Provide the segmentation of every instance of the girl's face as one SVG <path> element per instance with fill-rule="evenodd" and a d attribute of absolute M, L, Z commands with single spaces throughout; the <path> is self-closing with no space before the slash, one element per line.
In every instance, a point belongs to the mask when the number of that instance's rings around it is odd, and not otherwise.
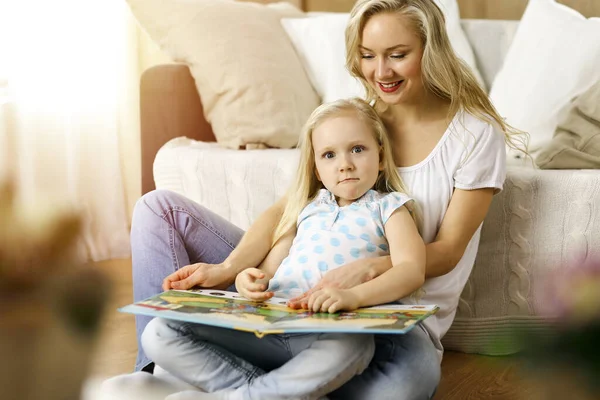
<path fill-rule="evenodd" d="M 312 143 L 315 160 L 317 177 L 329 191 L 333 193 L 340 206 L 348 205 L 363 195 L 374 186 L 379 173 L 383 168 L 380 158 L 380 147 L 375 139 L 371 128 L 353 113 L 347 113 L 326 120 L 317 126 L 312 132 Z"/>
<path fill-rule="evenodd" d="M 359 49 L 361 57 L 360 67 L 364 77 L 380 98 L 387 104 L 409 103 L 421 97 L 424 91 L 422 79 L 421 62 L 423 54 L 423 46 L 420 39 L 411 27 L 405 16 L 392 13 L 381 13 L 371 17 L 367 22 L 363 30 Z"/>

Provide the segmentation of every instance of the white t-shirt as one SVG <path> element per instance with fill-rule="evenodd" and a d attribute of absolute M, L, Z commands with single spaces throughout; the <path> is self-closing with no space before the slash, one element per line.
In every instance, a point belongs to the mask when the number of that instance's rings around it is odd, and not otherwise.
<path fill-rule="evenodd" d="M 407 187 L 408 193 L 421 207 L 423 215 L 423 224 L 422 235 L 426 244 L 434 240 L 450 202 L 454 188 L 466 190 L 485 188 L 495 188 L 497 194 L 502 188 L 506 174 L 506 160 L 504 136 L 500 129 L 482 121 L 465 112 L 458 112 L 432 152 L 422 161 L 416 165 L 397 168 Z M 437 304 L 440 308 L 438 313 L 424 321 L 424 325 L 442 356 L 443 349 L 440 340 L 449 328 L 454 318 L 460 295 L 472 270 L 478 248 L 481 230 L 480 226 L 469 243 L 462 258 L 454 269 L 448 274 L 427 280 L 423 287 L 424 291 L 417 301 L 421 304 Z M 404 298 L 403 303 L 413 303 L 417 300 L 413 298 Z"/>
<path fill-rule="evenodd" d="M 389 255 L 389 244 L 384 234 L 386 222 L 396 210 L 412 199 L 406 195 L 398 192 L 380 193 L 374 190 L 370 190 L 351 204 L 340 207 L 332 193 L 325 189 L 321 189 L 313 200 L 302 210 L 297 220 L 297 232 L 289 253 L 277 270 L 275 275 L 269 282 L 269 291 L 274 291 L 277 297 L 291 298 L 298 296 L 314 287 L 327 272 L 358 259 Z"/>

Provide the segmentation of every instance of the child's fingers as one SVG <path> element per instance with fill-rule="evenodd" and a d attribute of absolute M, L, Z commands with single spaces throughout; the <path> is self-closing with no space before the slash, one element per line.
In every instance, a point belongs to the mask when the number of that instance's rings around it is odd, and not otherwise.
<path fill-rule="evenodd" d="M 299 297 L 292 299 L 288 300 L 287 306 L 291 308 L 296 309 L 302 308 L 302 304 L 307 302 L 307 297 L 305 297 L 299 296 Z"/>
<path fill-rule="evenodd" d="M 259 269 L 253 268 L 249 268 L 244 271 L 246 274 L 248 276 L 252 278 L 254 279 L 252 280 L 261 279 L 265 277 L 264 272 L 260 271 Z"/>
<path fill-rule="evenodd" d="M 274 296 L 274 292 L 268 292 L 263 291 L 259 292 L 249 292 L 244 296 L 246 297 L 250 300 L 257 301 L 264 301 L 269 299 L 273 297 Z"/>
<path fill-rule="evenodd" d="M 267 285 L 264 284 L 264 282 L 256 282 L 256 280 L 264 278 L 264 273 L 257 269 L 252 268 L 244 271 L 238 276 L 239 280 L 239 284 L 245 287 L 248 291 L 257 292 L 261 292 L 267 290 Z"/>
<path fill-rule="evenodd" d="M 299 296 L 293 298 L 289 300 L 289 303 L 292 304 L 301 304 L 302 302 L 307 300 L 313 292 L 313 289 L 312 289 L 308 291 Z"/>
<path fill-rule="evenodd" d="M 267 285 L 263 282 L 257 282 L 255 278 L 252 276 L 244 276 L 242 280 L 241 280 L 246 289 L 250 291 L 257 292 L 261 292 L 266 290 L 267 289 Z"/>
<path fill-rule="evenodd" d="M 326 299 L 325 299 L 322 304 L 320 308 L 320 311 L 323 312 L 328 312 L 330 306 L 336 302 L 336 300 L 330 297 Z"/>
<path fill-rule="evenodd" d="M 288 301 L 288 305 L 292 308 L 301 308 L 303 304 L 307 305 L 308 304 L 308 300 L 312 294 L 322 289 L 323 285 L 323 284 L 318 283 L 320 284 L 318 284 L 301 295 L 291 299 Z"/>
<path fill-rule="evenodd" d="M 327 294 L 320 292 L 316 292 L 318 293 L 313 294 L 309 299 L 308 309 L 313 311 L 315 312 L 319 312 L 321 311 L 321 307 L 324 301 L 327 300 L 328 296 Z"/>
<path fill-rule="evenodd" d="M 255 292 L 263 292 L 267 289 L 267 285 L 263 284 L 265 283 L 247 282 L 245 285 L 245 286 L 248 291 Z"/>
<path fill-rule="evenodd" d="M 308 299 L 306 302 L 307 306 L 306 308 L 309 310 L 312 310 L 312 307 L 316 297 L 315 298 L 315 294 L 312 294 Z"/>
<path fill-rule="evenodd" d="M 330 313 L 335 313 L 341 310 L 342 310 L 342 303 L 339 301 L 335 301 L 329 307 L 327 311 Z"/>
<path fill-rule="evenodd" d="M 315 300 L 318 296 L 320 294 L 320 290 L 316 290 L 316 288 L 313 288 L 305 293 L 303 298 L 299 298 L 298 302 L 296 303 L 300 305 L 300 307 L 305 308 L 309 310 L 311 310 Z"/>

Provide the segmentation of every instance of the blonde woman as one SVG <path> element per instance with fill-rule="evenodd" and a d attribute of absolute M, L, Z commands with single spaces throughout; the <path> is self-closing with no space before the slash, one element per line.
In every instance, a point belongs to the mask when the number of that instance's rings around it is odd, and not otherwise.
<path fill-rule="evenodd" d="M 305 126 L 301 140 L 300 169 L 295 183 L 289 191 L 287 205 L 273 236 L 273 247 L 258 268 L 248 268 L 237 274 L 236 287 L 241 295 L 260 302 L 274 296 L 288 298 L 300 295 L 318 284 L 324 274 L 354 259 L 390 256 L 393 267 L 374 279 L 350 288 L 323 288 L 312 293 L 307 304 L 314 311 L 330 313 L 396 301 L 421 287 L 425 278 L 425 247 L 412 216 L 417 214 L 413 202 L 406 194 L 395 166 L 384 125 L 374 109 L 362 100 L 350 99 L 323 105 L 315 110 Z M 210 399 L 285 399 L 318 398 L 339 387 L 367 367 L 374 353 L 373 336 L 365 334 L 332 334 L 270 335 L 260 339 L 251 333 L 157 318 L 147 325 L 142 337 L 144 351 L 157 365 L 188 383 L 210 393 Z M 189 391 L 176 394 L 168 399 L 205 398 L 203 394 Z"/>
<path fill-rule="evenodd" d="M 358 0 L 353 9 L 347 32 L 347 63 L 350 71 L 362 81 L 390 135 L 394 160 L 408 191 L 422 208 L 422 234 L 426 247 L 426 279 L 421 302 L 440 304 L 440 311 L 425 322 L 424 329 L 414 329 L 406 335 L 375 335 L 375 356 L 368 368 L 327 397 L 345 399 L 424 399 L 432 397 L 439 382 L 442 351 L 440 340 L 452 323 L 460 295 L 474 263 L 480 236 L 481 225 L 491 203 L 493 195 L 501 190 L 505 177 L 505 143 L 515 148 L 522 137 L 500 117 L 466 65 L 453 52 L 446 32 L 443 14 L 432 0 Z M 285 197 L 262 214 L 242 238 L 243 232 L 201 206 L 174 194 L 159 191 L 148 194 L 136 206 L 132 228 L 132 241 L 135 297 L 137 301 L 169 288 L 188 288 L 193 286 L 222 287 L 231 284 L 240 271 L 258 266 L 270 250 L 272 233 L 279 222 L 286 206 Z M 389 256 L 356 260 L 327 273 L 314 289 L 292 301 L 295 307 L 308 306 L 308 299 L 314 290 L 327 287 L 351 288 L 380 275 L 393 267 Z M 141 350 L 138 359 L 138 369 L 150 362 Z M 147 320 L 137 317 L 139 333 Z"/>

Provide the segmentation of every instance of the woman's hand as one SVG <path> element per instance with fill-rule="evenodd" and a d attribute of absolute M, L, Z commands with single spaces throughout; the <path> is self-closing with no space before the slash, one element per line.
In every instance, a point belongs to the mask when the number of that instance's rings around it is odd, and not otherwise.
<path fill-rule="evenodd" d="M 235 281 L 236 288 L 241 295 L 248 299 L 256 301 L 264 301 L 274 296 L 274 292 L 267 292 L 266 290 L 268 286 L 268 279 L 263 271 L 256 268 L 248 268 L 238 274 Z"/>
<path fill-rule="evenodd" d="M 373 279 L 378 275 L 371 262 L 364 262 L 375 260 L 375 259 L 366 260 L 362 259 L 345 265 L 330 271 L 326 273 L 316 286 L 299 296 L 288 301 L 288 307 L 296 309 L 302 308 L 307 309 L 310 296 L 314 293 L 325 288 L 331 288 L 348 289 Z"/>
<path fill-rule="evenodd" d="M 317 312 L 325 312 L 334 313 L 340 310 L 355 310 L 361 305 L 358 297 L 352 290 L 329 287 L 313 292 L 308 299 L 308 309 Z"/>
<path fill-rule="evenodd" d="M 189 289 L 195 286 L 199 286 L 204 288 L 225 289 L 230 286 L 233 282 L 235 275 L 232 271 L 227 268 L 222 264 L 211 264 L 197 263 L 183 267 L 166 277 L 163 281 L 162 287 L 165 291 L 173 289 L 182 290 Z"/>

